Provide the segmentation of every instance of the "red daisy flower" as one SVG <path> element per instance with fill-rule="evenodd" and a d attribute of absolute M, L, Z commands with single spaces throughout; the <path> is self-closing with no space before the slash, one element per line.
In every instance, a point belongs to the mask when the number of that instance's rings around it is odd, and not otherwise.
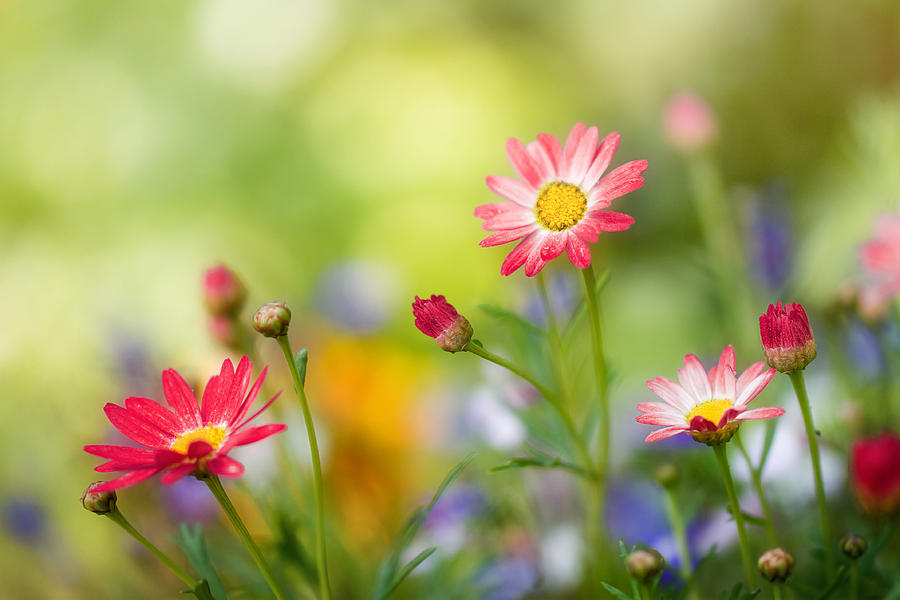
<path fill-rule="evenodd" d="M 247 356 L 242 356 L 236 370 L 229 359 L 224 360 L 220 373 L 209 379 L 200 403 L 187 383 L 174 369 L 168 369 L 162 373 L 163 390 L 171 410 L 153 400 L 135 397 L 126 398 L 124 407 L 111 403 L 106 404 L 104 411 L 112 424 L 121 432 L 145 448 L 107 445 L 88 445 L 83 448 L 87 452 L 110 460 L 94 469 L 99 472 L 127 471 L 122 475 L 92 489 L 95 493 L 111 491 L 135 484 L 163 471 L 162 482 L 168 486 L 189 474 L 211 473 L 231 477 L 241 476 L 244 466 L 227 455 L 234 447 L 259 441 L 286 428 L 285 424 L 274 424 L 245 428 L 247 424 L 260 414 L 277 398 L 278 393 L 250 417 L 245 417 L 258 394 L 267 372 L 265 367 L 248 391 L 253 367 Z"/>
<path fill-rule="evenodd" d="M 858 439 L 852 446 L 852 474 L 853 486 L 860 503 L 867 511 L 875 514 L 888 515 L 900 514 L 900 437 L 890 432 L 886 432 L 879 437 Z"/>
<path fill-rule="evenodd" d="M 573 265 L 583 269 L 591 264 L 591 256 L 588 244 L 596 242 L 600 233 L 627 230 L 634 221 L 631 216 L 607 210 L 612 200 L 640 187 L 644 180 L 640 175 L 647 168 L 647 160 L 630 161 L 602 177 L 619 145 L 619 133 L 611 133 L 598 144 L 598 129 L 578 123 L 572 129 L 563 148 L 555 136 L 540 133 L 535 141 L 525 146 L 516 138 L 509 139 L 506 146 L 507 156 L 520 179 L 489 175 L 485 181 L 490 190 L 509 201 L 478 206 L 473 213 L 484 220 L 482 227 L 485 231 L 496 231 L 479 243 L 484 248 L 522 239 L 502 263 L 501 274 L 508 275 L 524 265 L 526 276 L 534 276 L 550 261 L 565 251 Z"/>

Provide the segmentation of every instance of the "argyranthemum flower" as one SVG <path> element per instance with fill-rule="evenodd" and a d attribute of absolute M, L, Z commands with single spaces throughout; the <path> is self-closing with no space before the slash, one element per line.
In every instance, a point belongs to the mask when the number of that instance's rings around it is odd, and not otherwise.
<path fill-rule="evenodd" d="M 783 304 L 779 301 L 776 305 L 769 304 L 767 312 L 759 317 L 759 323 L 764 355 L 769 366 L 786 373 L 804 369 L 816 356 L 817 348 L 805 309 L 799 303 Z"/>
<path fill-rule="evenodd" d="M 107 492 L 135 484 L 163 471 L 162 483 L 171 484 L 189 474 L 202 475 L 206 472 L 235 478 L 243 473 L 244 466 L 227 455 L 234 447 L 253 443 L 285 429 L 284 423 L 245 428 L 247 424 L 265 410 L 276 398 L 278 393 L 250 417 L 246 416 L 258 394 L 266 374 L 266 367 L 250 388 L 252 365 L 245 355 L 235 369 L 231 361 L 226 358 L 219 374 L 210 378 L 199 403 L 190 387 L 174 369 L 168 369 L 162 373 L 163 390 L 171 410 L 153 400 L 135 397 L 126 398 L 124 407 L 111 403 L 106 404 L 104 411 L 112 424 L 121 432 L 145 448 L 107 445 L 88 445 L 83 448 L 87 452 L 110 460 L 94 469 L 99 472 L 126 471 L 123 475 L 92 488 L 93 493 Z"/>
<path fill-rule="evenodd" d="M 712 445 L 727 442 L 734 434 L 743 420 L 771 418 L 781 416 L 786 411 L 776 407 L 769 407 L 747 410 L 747 406 L 765 387 L 776 373 L 775 369 L 766 369 L 765 363 L 761 361 L 751 365 L 736 379 L 734 348 L 729 345 L 723 350 L 718 364 L 707 372 L 697 357 L 691 353 L 685 356 L 683 368 L 678 371 L 679 384 L 662 377 L 657 377 L 647 382 L 647 386 L 665 402 L 638 403 L 638 408 L 643 414 L 637 417 L 637 421 L 645 424 L 666 426 L 647 435 L 645 442 L 652 442 L 688 431 L 696 441 Z"/>
<path fill-rule="evenodd" d="M 516 138 L 509 139 L 506 146 L 507 155 L 519 179 L 489 175 L 485 181 L 490 190 L 509 201 L 478 206 L 474 216 L 484 219 L 483 230 L 495 232 L 479 243 L 484 248 L 522 239 L 502 263 L 501 274 L 508 275 L 524 265 L 526 276 L 534 276 L 550 261 L 565 251 L 573 265 L 583 269 L 591 264 L 591 256 L 588 244 L 596 242 L 601 232 L 624 231 L 635 221 L 631 216 L 607 210 L 612 200 L 640 187 L 644 180 L 640 175 L 647 168 L 647 160 L 638 160 L 624 164 L 603 176 L 618 146 L 620 137 L 618 133 L 611 133 L 598 144 L 598 129 L 579 123 L 573 127 L 563 148 L 553 135 L 539 134 L 536 141 L 525 146 Z"/>

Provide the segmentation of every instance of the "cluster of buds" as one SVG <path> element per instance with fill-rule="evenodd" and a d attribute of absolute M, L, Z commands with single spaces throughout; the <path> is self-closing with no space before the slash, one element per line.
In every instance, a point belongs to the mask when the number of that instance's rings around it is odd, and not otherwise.
<path fill-rule="evenodd" d="M 769 366 L 783 373 L 790 373 L 804 369 L 816 356 L 816 345 L 805 310 L 799 303 L 783 304 L 779 302 L 774 305 L 770 304 L 766 313 L 759 317 L 760 332 L 765 357 Z"/>
<path fill-rule="evenodd" d="M 236 347 L 239 340 L 238 316 L 246 298 L 246 290 L 243 284 L 234 272 L 225 265 L 219 264 L 209 269 L 204 273 L 203 286 L 204 305 L 207 311 L 207 325 L 211 336 L 226 347 Z"/>
<path fill-rule="evenodd" d="M 422 299 L 416 296 L 412 306 L 416 327 L 424 334 L 435 339 L 439 347 L 448 352 L 454 353 L 465 350 L 473 336 L 473 328 L 467 319 L 459 314 L 453 306 L 441 295 L 432 295 L 429 299 Z"/>
<path fill-rule="evenodd" d="M 784 582 L 790 575 L 795 564 L 794 556 L 786 550 L 782 548 L 776 548 L 765 551 L 759 558 L 757 566 L 761 575 L 768 581 L 773 583 Z"/>

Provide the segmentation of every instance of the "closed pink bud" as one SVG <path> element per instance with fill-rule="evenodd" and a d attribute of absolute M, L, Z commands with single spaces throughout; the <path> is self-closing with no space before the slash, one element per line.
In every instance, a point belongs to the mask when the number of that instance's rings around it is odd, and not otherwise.
<path fill-rule="evenodd" d="M 426 335 L 435 339 L 439 346 L 444 350 L 450 352 L 456 352 L 464 350 L 472 338 L 473 328 L 466 318 L 458 314 L 455 308 L 441 295 L 433 295 L 428 299 L 422 299 L 416 296 L 412 306 L 416 327 Z"/>
<path fill-rule="evenodd" d="M 215 315 L 235 315 L 242 307 L 246 297 L 246 291 L 243 284 L 234 272 L 224 265 L 220 264 L 207 270 L 204 275 L 204 301 L 209 312 Z"/>
<path fill-rule="evenodd" d="M 779 303 L 769 306 L 767 312 L 759 317 L 760 331 L 764 353 L 768 365 L 783 373 L 788 373 L 804 369 L 816 356 L 816 345 L 805 310 L 799 303 L 785 304 Z"/>
<path fill-rule="evenodd" d="M 684 92 L 676 95 L 669 100 L 664 109 L 663 124 L 666 136 L 671 145 L 680 151 L 690 152 L 705 148 L 712 144 L 717 135 L 717 125 L 715 115 L 702 97 L 691 93 Z"/>

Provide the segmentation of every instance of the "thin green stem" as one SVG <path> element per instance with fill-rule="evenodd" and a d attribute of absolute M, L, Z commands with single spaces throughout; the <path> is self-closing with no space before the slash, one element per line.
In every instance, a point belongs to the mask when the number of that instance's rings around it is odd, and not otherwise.
<path fill-rule="evenodd" d="M 540 295 L 547 319 L 549 339 L 551 344 L 551 353 L 557 378 L 562 395 L 562 400 L 570 409 L 572 405 L 572 392 L 571 383 L 567 375 L 565 364 L 565 352 L 557 320 L 553 310 L 549 290 L 543 273 L 539 273 L 536 277 Z"/>
<path fill-rule="evenodd" d="M 669 487 L 664 487 L 664 498 L 665 508 L 675 539 L 680 559 L 680 572 L 683 580 L 687 582 L 690 580 L 692 572 L 692 563 L 686 533 L 685 523 L 676 501 L 674 490 Z M 688 597 L 693 600 L 697 600 L 696 590 L 692 588 L 688 591 Z"/>
<path fill-rule="evenodd" d="M 114 522 L 135 539 L 175 574 L 181 580 L 193 590 L 200 583 L 195 580 L 175 563 L 164 553 L 160 550 L 138 531 L 125 517 L 116 507 L 104 515 Z"/>
<path fill-rule="evenodd" d="M 562 419 L 568 434 L 585 464 L 585 468 L 592 478 L 597 476 L 594 466 L 590 459 L 590 455 L 583 440 L 579 434 L 572 418 L 565 409 L 557 396 L 525 371 L 503 358 L 474 343 L 469 343 L 464 350 L 468 352 L 504 368 L 515 374 L 529 383 L 541 393 Z"/>
<path fill-rule="evenodd" d="M 599 402 L 599 421 L 600 433 L 599 437 L 598 466 L 603 478 L 607 478 L 609 455 L 611 429 L 610 427 L 607 372 L 603 349 L 603 344 L 598 303 L 596 292 L 596 283 L 592 267 L 590 266 L 581 270 L 583 278 L 592 336 L 592 343 Z"/>
<path fill-rule="evenodd" d="M 266 580 L 275 597 L 279 600 L 285 600 L 285 595 L 261 551 L 250 534 L 247 528 L 227 494 L 218 476 L 212 474 L 202 478 L 218 502 L 250 553 L 254 561 Z"/>
<path fill-rule="evenodd" d="M 653 595 L 651 591 L 651 586 L 645 582 L 640 585 L 641 595 L 641 600 L 653 600 Z"/>
<path fill-rule="evenodd" d="M 752 556 L 745 526 L 743 514 L 740 508 L 739 502 L 728 462 L 725 443 L 712 446 L 725 484 L 731 507 L 731 511 L 736 523 L 744 572 L 747 586 L 753 588 L 755 579 Z"/>
<path fill-rule="evenodd" d="M 773 518 L 771 509 L 762 485 L 761 476 L 761 470 L 754 465 L 742 442 L 740 435 L 735 437 L 738 447 L 746 462 L 751 475 L 751 480 L 759 500 L 763 512 L 764 522 L 764 528 L 769 546 L 774 548 L 778 546 L 777 535 L 775 531 Z"/>
<path fill-rule="evenodd" d="M 858 600 L 859 596 L 859 584 L 860 586 L 859 567 L 858 560 L 852 560 L 850 568 L 850 600 Z"/>
<path fill-rule="evenodd" d="M 824 489 L 817 433 L 814 425 L 804 378 L 802 371 L 796 371 L 788 374 L 793 385 L 801 410 L 807 435 L 810 454 L 814 475 L 814 481 L 823 541 L 826 571 L 829 581 L 834 577 L 834 553 L 830 523 Z"/>
<path fill-rule="evenodd" d="M 281 348 L 289 367 L 292 377 L 295 391 L 300 402 L 308 436 L 313 469 L 314 500 L 316 509 L 316 540 L 317 568 L 321 600 L 330 600 L 331 594 L 327 564 L 325 533 L 324 500 L 324 489 L 320 457 L 316 435 L 304 384 L 300 377 L 287 336 L 280 336 L 275 339 Z"/>
<path fill-rule="evenodd" d="M 782 600 L 783 596 L 782 591 L 783 584 L 779 582 L 773 584 L 772 586 L 773 600 Z"/>

